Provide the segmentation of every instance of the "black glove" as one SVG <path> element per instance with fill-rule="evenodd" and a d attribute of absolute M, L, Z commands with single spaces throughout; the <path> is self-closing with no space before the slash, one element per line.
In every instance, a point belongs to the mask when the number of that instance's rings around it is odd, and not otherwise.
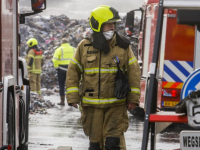
<path fill-rule="evenodd" d="M 118 99 L 122 99 L 126 98 L 127 95 L 130 91 L 131 93 L 131 90 L 127 76 L 120 70 L 117 74 L 120 74 L 119 76 L 117 75 L 116 79 L 115 88 L 115 95 L 117 98 Z"/>
<path fill-rule="evenodd" d="M 115 95 L 117 98 L 118 99 L 122 99 L 126 98 L 127 94 L 132 91 L 131 90 L 131 88 L 130 87 L 128 78 L 122 71 L 119 66 L 119 62 L 116 62 L 117 64 L 118 69 L 116 77 L 115 90 Z"/>

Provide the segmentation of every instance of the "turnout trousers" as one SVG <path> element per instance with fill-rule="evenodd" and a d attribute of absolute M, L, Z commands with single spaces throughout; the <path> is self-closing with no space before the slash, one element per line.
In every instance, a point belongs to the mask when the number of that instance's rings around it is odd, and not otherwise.
<path fill-rule="evenodd" d="M 127 111 L 126 105 L 125 104 L 123 105 L 106 108 L 99 108 L 88 106 L 82 106 L 82 114 L 81 119 L 83 127 L 84 132 L 86 136 L 89 136 L 90 143 L 90 147 L 89 150 L 126 150 L 126 146 L 125 141 L 124 134 L 127 130 L 129 125 L 129 121 Z"/>
<path fill-rule="evenodd" d="M 29 72 L 29 77 L 30 87 L 30 91 L 35 92 L 37 92 L 40 96 L 41 94 L 41 79 L 40 74 L 30 73 Z"/>

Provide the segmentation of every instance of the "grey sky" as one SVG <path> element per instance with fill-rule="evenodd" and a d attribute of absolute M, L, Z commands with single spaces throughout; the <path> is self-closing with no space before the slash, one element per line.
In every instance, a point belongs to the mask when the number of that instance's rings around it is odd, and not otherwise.
<path fill-rule="evenodd" d="M 137 9 L 140 7 L 142 7 L 143 1 L 144 0 L 46 0 L 47 2 L 47 8 L 41 15 L 47 16 L 52 15 L 59 15 L 64 14 L 70 18 L 71 19 L 86 19 L 89 17 L 91 10 L 100 5 L 106 5 L 111 6 L 118 10 L 120 14 L 125 14 L 129 11 L 134 10 L 132 9 Z M 29 8 L 30 10 L 30 1 L 28 0 L 19 0 L 20 2 L 20 8 L 25 7 Z"/>

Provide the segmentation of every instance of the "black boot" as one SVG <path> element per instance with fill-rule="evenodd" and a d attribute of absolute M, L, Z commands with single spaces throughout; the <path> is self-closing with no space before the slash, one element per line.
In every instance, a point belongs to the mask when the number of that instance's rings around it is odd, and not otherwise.
<path fill-rule="evenodd" d="M 120 150 L 120 145 L 119 147 L 120 142 L 120 138 L 114 137 L 106 137 L 105 145 L 105 149 L 108 150 Z"/>
<path fill-rule="evenodd" d="M 89 150 L 100 150 L 100 144 L 98 143 L 94 143 L 90 142 L 90 145 Z"/>

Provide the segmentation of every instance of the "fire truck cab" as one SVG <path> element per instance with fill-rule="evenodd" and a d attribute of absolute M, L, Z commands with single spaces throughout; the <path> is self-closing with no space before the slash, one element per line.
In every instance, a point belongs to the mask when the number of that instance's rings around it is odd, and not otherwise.
<path fill-rule="evenodd" d="M 30 98 L 30 89 L 29 84 L 28 73 L 25 59 L 19 57 L 20 41 L 19 24 L 25 22 L 25 16 L 32 15 L 41 12 L 46 8 L 46 0 L 31 0 L 32 8 L 32 12 L 27 13 L 23 14 L 19 14 L 18 6 L 20 2 L 17 0 L 0 0 L 0 20 L 1 18 L 0 29 L 0 150 L 28 150 L 28 126 Z"/>
<path fill-rule="evenodd" d="M 157 105 L 158 109 L 163 110 L 173 110 L 176 108 L 174 107 L 180 100 L 180 95 L 183 84 L 186 79 L 189 75 L 195 68 L 194 60 L 195 34 L 195 27 L 190 25 L 177 24 L 177 10 L 168 8 L 164 10 L 162 27 L 162 34 L 160 38 L 161 44 L 159 48 L 160 50 L 158 61 L 158 68 L 156 73 L 158 81 L 157 98 Z M 158 14 L 159 0 L 145 0 L 144 4 L 140 9 L 142 13 L 141 23 L 141 27 L 138 39 L 139 39 L 138 50 L 138 61 L 141 65 L 141 75 L 142 73 L 141 82 L 141 88 L 140 107 L 145 108 L 145 106 L 148 93 L 149 82 L 151 70 L 151 64 L 153 56 L 153 50 L 155 42 L 155 37 L 157 26 L 156 26 Z M 130 12 L 134 16 L 135 10 Z M 132 27 L 129 24 L 125 26 Z M 131 33 L 131 28 L 128 32 Z"/>
<path fill-rule="evenodd" d="M 187 74 L 191 75 L 193 73 L 200 68 L 200 63 L 199 59 L 200 55 L 199 38 L 200 32 L 199 28 L 200 22 L 199 11 L 200 13 L 200 0 L 159 0 L 158 8 L 155 34 L 154 38 L 153 53 L 152 58 L 149 69 L 150 76 L 149 85 L 145 115 L 144 122 L 144 126 L 142 143 L 141 148 L 142 150 L 146 150 L 148 144 L 149 132 L 151 133 L 150 148 L 152 150 L 154 150 L 156 146 L 156 134 L 160 131 L 166 127 L 166 123 L 187 123 L 188 121 L 187 114 L 178 114 L 173 111 L 158 111 L 157 108 L 159 101 L 158 93 L 159 89 L 166 90 L 171 89 L 165 87 L 165 83 L 167 78 L 176 82 L 174 86 L 178 85 L 179 81 L 183 80 L 185 86 L 185 82 L 188 78 L 184 79 Z M 172 13 L 172 15 L 175 10 L 176 14 L 176 20 L 173 25 L 171 30 L 168 31 L 170 21 L 167 17 Z M 159 79 L 159 69 L 160 71 L 161 57 L 163 60 L 163 75 L 161 81 Z M 175 39 L 170 41 L 167 46 L 164 44 L 165 50 L 162 58 L 162 45 L 168 41 L 168 37 L 171 39 Z M 168 96 L 164 94 L 173 94 L 167 91 L 162 93 L 161 102 L 162 105 L 163 96 Z M 193 146 L 185 148 L 181 147 L 181 149 L 199 149 L 199 145 L 194 148 Z M 166 49 L 169 45 L 173 45 L 173 47 L 168 47 L 174 50 L 169 53 L 170 54 L 166 54 L 169 49 Z M 189 138 L 193 136 L 192 132 L 188 132 Z M 200 80 L 199 78 L 194 81 L 198 83 Z M 163 34 L 166 40 L 163 41 Z M 160 86 L 160 82 L 162 82 L 162 86 Z M 177 90 L 173 86 L 173 90 Z M 176 58 L 181 59 L 176 61 Z M 194 88 L 199 90 L 199 87 Z M 198 110 L 194 113 L 197 114 Z M 191 51 L 187 51 L 188 48 Z M 179 71 L 174 71 L 174 69 L 177 70 Z M 169 34 L 172 36 L 167 36 Z M 172 43 L 177 41 L 177 43 Z M 171 60 L 166 60 L 170 58 Z M 191 74 L 189 72 L 191 69 Z M 170 74 L 173 73 L 173 76 Z"/>

